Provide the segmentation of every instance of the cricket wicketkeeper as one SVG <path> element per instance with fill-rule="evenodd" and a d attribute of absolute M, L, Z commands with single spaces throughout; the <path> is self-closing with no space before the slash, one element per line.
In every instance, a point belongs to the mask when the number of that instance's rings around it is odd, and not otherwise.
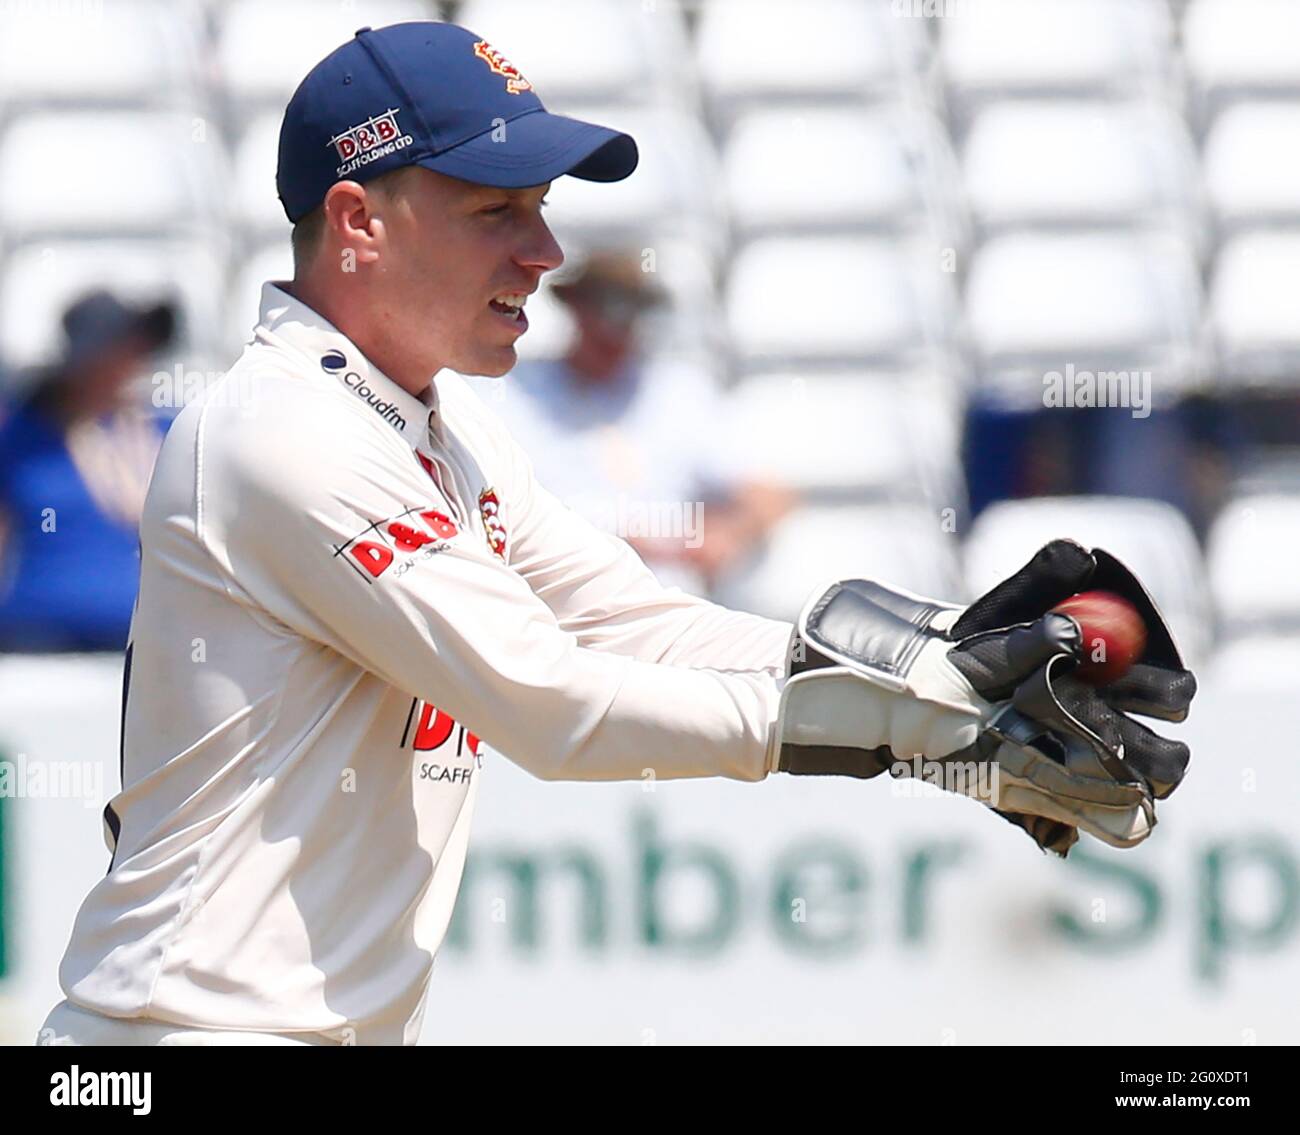
<path fill-rule="evenodd" d="M 525 77 L 488 43 L 452 24 L 418 22 L 359 32 L 311 71 L 288 104 L 279 144 L 278 191 L 294 230 L 294 279 L 266 284 L 254 339 L 226 376 L 175 419 L 154 472 L 141 528 L 142 576 L 124 670 L 121 790 L 105 811 L 111 866 L 83 903 L 59 974 L 64 994 L 38 1039 L 69 1044 L 414 1044 L 462 874 L 476 793 L 497 752 L 545 780 L 725 777 L 754 782 L 777 773 L 871 777 L 915 758 L 997 771 L 970 790 L 1045 847 L 1064 855 L 1081 831 L 1123 848 L 1151 833 L 1157 803 L 1181 782 L 1189 753 L 1128 715 L 1182 719 L 1195 688 L 1162 619 L 1135 577 L 1109 555 L 1062 540 L 1044 547 L 1024 569 L 966 609 L 904 593 L 879 580 L 841 580 L 812 595 L 795 625 L 726 609 L 659 584 L 628 544 L 589 525 L 536 482 L 527 456 L 455 372 L 499 376 L 512 370 L 527 298 L 564 258 L 541 213 L 549 182 L 563 175 L 613 182 L 634 172 L 637 146 L 627 134 L 548 113 Z M 1086 587 L 1116 592 L 1138 608 L 1149 630 L 1146 653 L 1124 678 L 1098 689 L 1079 682 L 1080 626 L 1051 608 Z"/>

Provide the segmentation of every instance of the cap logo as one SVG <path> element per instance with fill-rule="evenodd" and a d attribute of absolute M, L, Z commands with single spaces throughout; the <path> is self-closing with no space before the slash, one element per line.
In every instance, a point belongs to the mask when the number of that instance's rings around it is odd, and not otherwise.
<path fill-rule="evenodd" d="M 414 142 L 410 135 L 400 133 L 396 120 L 399 110 L 390 108 L 385 113 L 372 117 L 361 123 L 351 127 L 330 139 L 329 144 L 334 147 L 342 164 L 338 167 L 337 176 L 341 177 L 364 165 L 387 156 Z"/>
<path fill-rule="evenodd" d="M 518 94 L 524 91 L 532 90 L 532 84 L 496 49 L 491 46 L 484 40 L 478 40 L 473 47 L 475 55 L 487 63 L 493 72 L 506 78 L 506 88 L 509 94 Z"/>

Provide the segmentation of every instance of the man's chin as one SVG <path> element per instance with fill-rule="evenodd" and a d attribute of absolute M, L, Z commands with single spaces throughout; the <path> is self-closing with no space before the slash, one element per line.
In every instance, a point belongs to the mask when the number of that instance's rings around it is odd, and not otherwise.
<path fill-rule="evenodd" d="M 517 352 L 513 346 L 490 347 L 476 352 L 472 357 L 464 360 L 464 365 L 457 365 L 452 368 L 459 373 L 467 376 L 497 377 L 504 376 L 514 368 L 518 361 Z"/>

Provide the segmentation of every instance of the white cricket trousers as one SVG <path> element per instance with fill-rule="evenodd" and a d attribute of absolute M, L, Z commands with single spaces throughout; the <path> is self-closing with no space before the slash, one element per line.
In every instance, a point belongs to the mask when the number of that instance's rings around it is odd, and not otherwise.
<path fill-rule="evenodd" d="M 182 1026 L 154 1020 L 112 1018 L 63 1000 L 50 1012 L 35 1041 L 35 1045 L 112 1046 L 176 1046 L 209 1045 L 219 1046 L 334 1045 L 340 1043 L 316 1033 L 275 1033 L 244 1031 L 225 1031 Z"/>

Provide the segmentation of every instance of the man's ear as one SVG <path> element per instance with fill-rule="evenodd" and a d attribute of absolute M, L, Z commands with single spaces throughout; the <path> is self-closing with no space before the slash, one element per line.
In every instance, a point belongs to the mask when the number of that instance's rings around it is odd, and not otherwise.
<path fill-rule="evenodd" d="M 362 185 L 354 181 L 344 180 L 333 185 L 327 193 L 323 203 L 326 228 L 333 232 L 343 250 L 352 250 L 359 261 L 369 263 L 379 259 L 379 244 L 383 237 L 383 223 L 374 211 L 375 200 Z"/>

